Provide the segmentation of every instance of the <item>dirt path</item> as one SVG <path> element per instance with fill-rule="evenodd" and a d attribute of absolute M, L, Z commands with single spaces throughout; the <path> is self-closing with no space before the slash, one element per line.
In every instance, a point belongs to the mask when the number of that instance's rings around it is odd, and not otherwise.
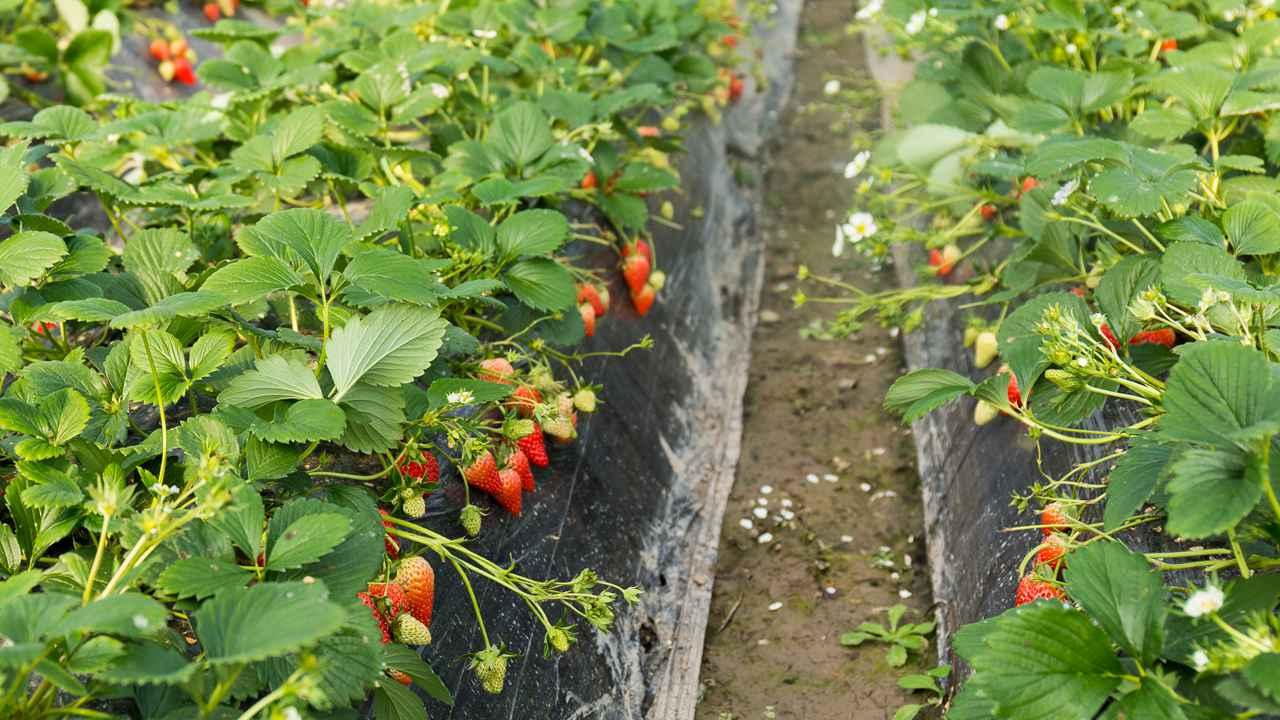
<path fill-rule="evenodd" d="M 854 155 L 852 139 L 878 117 L 858 38 L 845 32 L 854 4 L 837 0 L 810 0 L 805 8 L 796 67 L 797 86 L 766 177 L 763 229 L 767 244 L 766 277 L 760 326 L 755 330 L 741 463 L 725 517 L 702 672 L 703 698 L 696 714 L 697 720 L 853 720 L 890 718 L 907 699 L 895 680 L 902 672 L 887 665 L 883 645 L 843 648 L 838 636 L 867 620 L 882 621 L 884 610 L 900 601 L 912 609 L 908 619 L 924 620 L 930 604 L 924 558 L 918 485 L 910 436 L 879 408 L 885 390 L 902 369 L 898 341 L 887 330 L 871 325 L 852 340 L 830 342 L 804 337 L 803 331 L 814 318 L 835 315 L 831 306 L 791 307 L 799 264 L 868 288 L 892 283 L 889 273 L 873 273 L 852 253 L 837 261 L 830 254 L 835 222 L 847 212 L 855 181 L 844 179 L 843 167 Z M 908 669 L 933 665 L 934 649 L 929 647 L 923 665 L 913 660 Z M 829 95 L 831 79 L 839 81 L 841 90 Z"/>

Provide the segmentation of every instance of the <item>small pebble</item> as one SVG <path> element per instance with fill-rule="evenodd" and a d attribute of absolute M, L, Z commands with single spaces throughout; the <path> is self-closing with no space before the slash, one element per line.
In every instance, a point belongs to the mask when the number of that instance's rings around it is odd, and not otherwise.
<path fill-rule="evenodd" d="M 763 507 L 756 507 L 753 511 L 753 515 L 758 519 L 763 520 L 767 518 L 768 514 L 768 510 Z"/>
<path fill-rule="evenodd" d="M 911 567 L 913 563 L 912 557 L 909 555 L 903 555 L 903 563 L 905 567 Z"/>
<path fill-rule="evenodd" d="M 900 579 L 900 575 L 899 573 L 895 571 L 890 574 L 890 579 L 896 582 Z"/>
<path fill-rule="evenodd" d="M 817 484 L 819 481 L 819 477 L 815 474 L 811 473 L 805 476 L 806 481 L 812 484 Z"/>
<path fill-rule="evenodd" d="M 751 531 L 750 530 L 754 529 L 754 524 L 752 520 L 748 518 L 743 518 L 739 520 L 739 526 L 745 530 Z"/>
<path fill-rule="evenodd" d="M 781 501 L 781 506 L 784 508 L 789 508 L 793 506 L 793 501 L 789 498 L 783 498 Z"/>
<path fill-rule="evenodd" d="M 838 481 L 839 477 L 831 473 L 823 474 L 823 480 L 833 483 Z"/>
<path fill-rule="evenodd" d="M 900 333 L 900 328 L 895 326 L 889 329 L 889 334 L 891 338 L 897 338 Z"/>
<path fill-rule="evenodd" d="M 878 358 L 874 353 L 870 353 L 865 355 L 863 359 L 864 363 L 867 364 L 875 363 Z"/>
<path fill-rule="evenodd" d="M 841 84 L 839 80 L 833 79 L 826 82 L 823 87 L 824 94 L 829 96 L 834 95 L 839 92 L 841 88 Z"/>
<path fill-rule="evenodd" d="M 872 449 L 872 454 L 876 456 L 882 456 L 887 453 L 887 449 L 883 447 L 877 447 Z"/>
<path fill-rule="evenodd" d="M 760 488 L 760 492 L 762 495 L 766 495 L 770 494 L 774 491 L 771 485 L 765 485 Z"/>
<path fill-rule="evenodd" d="M 888 354 L 888 348 L 882 347 L 877 347 L 875 351 L 877 355 L 882 357 Z"/>
<path fill-rule="evenodd" d="M 760 544 L 767 544 L 773 541 L 773 537 L 772 533 L 768 532 L 764 532 L 757 537 L 757 542 Z"/>
<path fill-rule="evenodd" d="M 898 596 L 902 599 L 907 599 L 912 597 L 912 593 L 906 589 L 899 589 Z"/>
<path fill-rule="evenodd" d="M 767 506 L 769 503 L 769 499 L 762 497 L 756 499 L 756 504 L 760 506 Z"/>
<path fill-rule="evenodd" d="M 868 483 L 864 482 L 859 484 L 859 488 L 864 492 L 871 492 L 872 486 Z"/>
<path fill-rule="evenodd" d="M 879 552 L 883 553 L 887 553 L 891 551 L 891 548 L 887 546 L 883 545 L 879 547 Z"/>
<path fill-rule="evenodd" d="M 792 510 L 782 509 L 779 514 L 781 518 L 785 521 L 789 521 L 795 519 L 795 514 Z"/>
<path fill-rule="evenodd" d="M 837 593 L 837 589 L 832 586 L 827 586 L 824 590 L 828 596 L 833 596 Z"/>
<path fill-rule="evenodd" d="M 775 611 L 779 610 L 784 606 L 782 602 L 775 601 L 768 606 L 768 611 Z"/>
<path fill-rule="evenodd" d="M 841 535 L 841 542 L 845 544 L 852 543 L 853 539 L 852 535 Z"/>
<path fill-rule="evenodd" d="M 771 324 L 779 322 L 781 318 L 780 314 L 772 310 L 762 310 L 759 316 L 760 322 L 764 324 Z"/>
<path fill-rule="evenodd" d="M 766 646 L 770 644 L 768 639 L 762 639 L 764 638 L 757 640 L 757 645 L 760 646 Z"/>

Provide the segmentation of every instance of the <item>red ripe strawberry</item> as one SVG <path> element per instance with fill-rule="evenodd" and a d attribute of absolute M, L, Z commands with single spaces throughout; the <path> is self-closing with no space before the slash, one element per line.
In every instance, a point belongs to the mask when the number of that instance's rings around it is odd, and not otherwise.
<path fill-rule="evenodd" d="M 170 59 L 171 56 L 169 43 L 165 39 L 157 38 L 150 43 L 148 50 L 151 57 L 158 62 Z"/>
<path fill-rule="evenodd" d="M 944 263 L 941 251 L 936 248 L 930 250 L 928 258 L 928 264 L 934 268 L 938 268 Z"/>
<path fill-rule="evenodd" d="M 730 102 L 737 102 L 741 97 L 744 91 L 744 81 L 741 76 L 735 74 L 729 81 L 728 89 Z"/>
<path fill-rule="evenodd" d="M 514 411 L 522 417 L 532 417 L 535 407 L 542 402 L 542 395 L 537 389 L 529 385 L 521 385 L 509 396 L 505 404 L 508 409 Z"/>
<path fill-rule="evenodd" d="M 652 249 L 647 241 L 641 239 L 631 243 L 624 244 L 621 255 L 625 258 L 630 256 L 635 253 L 642 255 L 649 263 L 652 267 L 654 259 Z"/>
<path fill-rule="evenodd" d="M 484 359 L 480 363 L 479 379 L 487 382 L 511 385 L 510 379 L 516 371 L 509 361 L 502 357 Z"/>
<path fill-rule="evenodd" d="M 1021 184 L 1021 192 L 1025 194 L 1025 193 L 1029 192 L 1039 186 L 1039 183 L 1037 179 L 1033 177 L 1026 177 Z"/>
<path fill-rule="evenodd" d="M 500 471 L 500 490 L 493 495 L 498 504 L 515 516 L 519 516 L 522 511 L 522 494 L 523 483 L 519 475 L 515 470 L 508 468 Z"/>
<path fill-rule="evenodd" d="M 399 469 L 401 474 L 406 477 L 415 480 L 421 479 L 425 474 L 426 469 L 424 465 L 415 461 L 409 461 L 402 464 Z"/>
<path fill-rule="evenodd" d="M 539 467 L 547 467 L 549 463 L 549 458 L 546 452 L 542 429 L 535 427 L 533 432 L 517 440 L 516 445 L 533 465 Z"/>
<path fill-rule="evenodd" d="M 595 334 L 596 316 L 594 309 L 590 303 L 583 303 L 578 307 L 584 328 L 584 333 L 586 337 L 591 337 Z"/>
<path fill-rule="evenodd" d="M 1007 398 L 1009 402 L 1013 407 L 1018 408 L 1022 407 L 1022 398 L 1016 377 L 1013 373 L 1009 373 L 1009 382 L 1007 390 Z"/>
<path fill-rule="evenodd" d="M 412 684 L 412 678 L 403 672 L 395 669 L 387 669 L 387 674 L 395 680 L 403 685 L 408 686 Z M 305 0 L 302 4 L 306 4 Z"/>
<path fill-rule="evenodd" d="M 1015 606 L 1022 606 L 1038 600 L 1055 600 L 1060 601 L 1065 599 L 1065 594 L 1060 588 L 1046 580 L 1027 575 L 1020 580 L 1015 593 Z"/>
<path fill-rule="evenodd" d="M 1054 502 L 1047 505 L 1043 508 L 1040 518 L 1040 523 L 1042 527 L 1042 531 L 1045 536 L 1052 534 L 1054 530 L 1064 530 L 1069 527 L 1068 519 L 1062 507 L 1059 503 Z"/>
<path fill-rule="evenodd" d="M 1172 348 L 1176 342 L 1176 334 L 1171 328 L 1161 328 L 1159 329 L 1139 332 L 1129 341 L 1129 345 L 1155 344 L 1164 346 L 1168 348 Z"/>
<path fill-rule="evenodd" d="M 594 170 L 589 170 L 580 182 L 580 187 L 584 190 L 590 190 L 596 188 L 598 181 L 597 176 Z"/>
<path fill-rule="evenodd" d="M 989 204 L 983 204 L 980 208 L 980 214 L 983 220 L 987 222 L 990 222 L 996 219 L 998 215 L 998 210 L 995 205 Z"/>
<path fill-rule="evenodd" d="M 738 37 L 732 33 L 721 38 L 721 42 L 724 46 L 732 49 L 737 47 L 738 43 Z"/>
<path fill-rule="evenodd" d="M 515 448 L 507 459 L 506 465 L 504 469 L 512 469 L 516 471 L 520 477 L 522 482 L 522 489 L 526 492 L 531 492 L 535 490 L 535 479 L 531 468 L 529 459 L 521 449 Z"/>
<path fill-rule="evenodd" d="M 368 583 L 368 595 L 373 598 L 385 598 L 387 603 L 386 617 L 395 618 L 405 609 L 407 600 L 405 590 L 399 585 L 395 583 Z"/>
<path fill-rule="evenodd" d="M 637 313 L 641 316 L 645 316 L 652 306 L 656 298 L 656 292 L 651 285 L 646 284 L 637 292 L 632 292 L 631 297 L 633 305 Z"/>
<path fill-rule="evenodd" d="M 356 594 L 360 602 L 368 608 L 378 625 L 382 635 L 382 642 L 385 644 L 390 642 L 391 638 L 389 623 L 378 608 L 372 597 L 368 593 L 360 592 Z"/>
<path fill-rule="evenodd" d="M 1179 49 L 1178 48 L 1177 40 L 1170 38 L 1162 41 L 1160 45 L 1160 52 L 1167 52 Z"/>
<path fill-rule="evenodd" d="M 1049 534 L 1036 555 L 1036 564 L 1045 565 L 1055 570 L 1058 568 L 1061 560 L 1067 553 L 1067 546 L 1065 541 L 1060 534 Z"/>
<path fill-rule="evenodd" d="M 440 470 L 438 461 L 432 453 L 424 453 L 421 458 L 421 463 L 425 470 L 425 476 L 430 482 L 434 483 L 439 481 L 440 474 Z"/>
<path fill-rule="evenodd" d="M 388 533 L 384 535 L 384 545 L 387 555 L 393 560 L 397 558 L 400 550 L 398 542 L 393 536 Z M 390 520 L 386 519 L 389 514 L 387 510 L 379 508 L 379 512 L 384 518 L 382 522 L 383 526 L 388 529 L 395 526 Z"/>
<path fill-rule="evenodd" d="M 638 135 L 643 138 L 654 138 L 660 136 L 661 132 L 659 128 L 655 126 L 649 126 L 639 126 L 635 129 Z"/>
<path fill-rule="evenodd" d="M 221 10 L 217 2 L 206 2 L 202 9 L 205 16 L 210 22 L 217 22 L 221 16 Z"/>
<path fill-rule="evenodd" d="M 463 473 L 467 483 L 480 490 L 491 495 L 497 495 L 501 488 L 501 484 L 496 463 L 491 453 L 486 450 L 467 467 Z"/>
<path fill-rule="evenodd" d="M 174 80 L 185 85 L 194 85 L 198 82 L 189 60 L 184 57 L 179 57 L 174 60 Z"/>
<path fill-rule="evenodd" d="M 419 556 L 406 557 L 400 564 L 395 575 L 395 584 L 403 589 L 407 609 L 410 614 L 424 625 L 429 626 L 432 618 L 435 598 L 435 581 L 433 569 L 426 559 Z"/>
<path fill-rule="evenodd" d="M 944 277 L 950 274 L 954 268 L 955 264 L 960 260 L 963 255 L 962 251 L 955 244 L 948 244 L 942 250 L 940 256 L 940 263 L 937 267 L 937 274 Z"/>
<path fill-rule="evenodd" d="M 603 316 L 607 312 L 607 307 L 595 285 L 588 282 L 583 282 L 578 285 L 577 296 L 577 301 L 580 305 L 585 302 L 590 304 L 594 312 L 597 319 Z"/>
<path fill-rule="evenodd" d="M 1086 289 L 1081 286 L 1074 286 L 1068 291 L 1072 294 L 1082 299 L 1086 297 L 1087 293 Z"/>
<path fill-rule="evenodd" d="M 1104 323 L 1099 328 L 1105 342 L 1113 350 L 1118 350 L 1120 346 L 1120 343 L 1108 325 Z"/>
<path fill-rule="evenodd" d="M 622 266 L 622 272 L 627 285 L 633 294 L 639 291 L 648 281 L 651 269 L 651 262 L 640 253 L 633 253 L 624 259 Z"/>

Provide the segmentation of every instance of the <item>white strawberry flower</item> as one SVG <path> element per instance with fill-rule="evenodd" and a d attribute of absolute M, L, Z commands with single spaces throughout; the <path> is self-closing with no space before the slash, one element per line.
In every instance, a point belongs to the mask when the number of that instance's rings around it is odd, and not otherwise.
<path fill-rule="evenodd" d="M 1186 614 L 1193 618 L 1197 618 L 1215 613 L 1222 608 L 1225 598 L 1223 591 L 1219 587 L 1208 585 L 1190 595 L 1184 604 L 1183 609 Z"/>
<path fill-rule="evenodd" d="M 843 252 L 846 243 L 857 243 L 863 239 L 874 235 L 878 229 L 871 214 L 864 212 L 859 212 L 851 215 L 845 223 L 836 227 L 836 239 L 832 249 L 833 256 L 839 257 Z"/>
<path fill-rule="evenodd" d="M 996 29 L 1002 31 L 1008 30 L 1010 26 L 1010 20 L 1008 16 L 1002 13 L 996 16 L 993 24 Z"/>
<path fill-rule="evenodd" d="M 1060 187 L 1053 196 L 1051 202 L 1053 206 L 1061 206 L 1065 204 L 1070 197 L 1079 187 L 1079 181 L 1076 179 L 1072 179 Z"/>
<path fill-rule="evenodd" d="M 883 8 L 883 0 L 868 0 L 870 1 L 855 13 L 855 18 L 859 20 L 869 20 L 879 13 Z"/>
<path fill-rule="evenodd" d="M 872 154 L 868 151 L 861 151 L 844 167 L 844 177 L 847 179 L 852 179 L 861 173 L 866 167 Z"/>
<path fill-rule="evenodd" d="M 834 95 L 839 92 L 841 88 L 841 83 L 837 80 L 833 79 L 828 81 L 824 84 L 823 93 L 828 96 Z"/>
<path fill-rule="evenodd" d="M 1207 654 L 1204 650 L 1198 649 L 1192 654 L 1192 661 L 1194 666 L 1197 671 L 1202 671 L 1209 665 L 1209 659 Z"/>
<path fill-rule="evenodd" d="M 471 32 L 477 39 L 488 40 L 493 39 L 497 37 L 497 33 L 495 30 L 487 29 L 476 29 Z"/>
<path fill-rule="evenodd" d="M 446 394 L 446 400 L 448 404 L 464 405 L 471 404 L 474 400 L 474 396 L 470 390 L 459 390 Z"/>
<path fill-rule="evenodd" d="M 913 35 L 917 34 L 924 29 L 928 16 L 927 11 L 921 10 L 912 14 L 904 27 L 905 32 L 909 35 Z"/>
<path fill-rule="evenodd" d="M 1069 55 L 1075 56 L 1078 52 L 1078 46 L 1074 43 L 1068 43 L 1065 47 L 1065 52 Z"/>
<path fill-rule="evenodd" d="M 429 87 L 433 95 L 439 99 L 447 99 L 451 93 L 450 89 L 446 86 L 440 83 L 431 83 Z"/>

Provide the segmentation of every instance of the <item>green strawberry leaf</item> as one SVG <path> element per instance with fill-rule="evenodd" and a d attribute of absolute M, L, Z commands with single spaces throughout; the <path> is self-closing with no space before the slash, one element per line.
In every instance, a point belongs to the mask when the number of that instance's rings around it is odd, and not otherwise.
<path fill-rule="evenodd" d="M 207 662 L 214 665 L 253 662 L 288 654 L 313 644 L 337 631 L 345 621 L 346 613 L 340 606 L 328 599 L 328 591 L 323 583 L 280 582 L 259 584 L 248 588 L 225 590 L 204 603 L 194 615 L 195 629 L 204 649 Z"/>

